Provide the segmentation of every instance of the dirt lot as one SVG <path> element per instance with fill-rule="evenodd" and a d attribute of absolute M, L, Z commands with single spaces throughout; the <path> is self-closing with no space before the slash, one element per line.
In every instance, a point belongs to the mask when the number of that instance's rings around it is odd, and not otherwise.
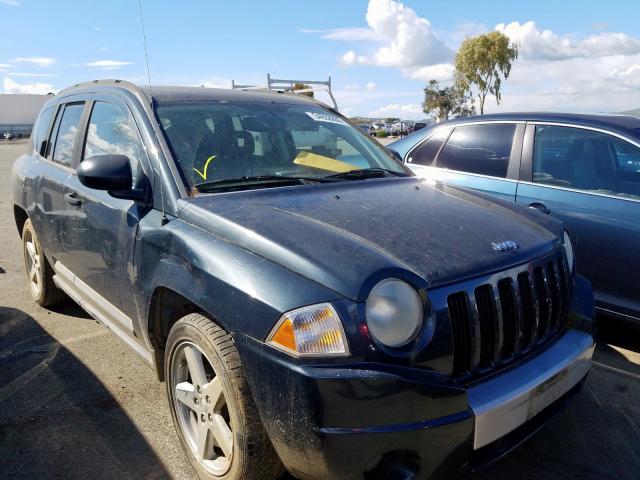
<path fill-rule="evenodd" d="M 0 478 L 47 478 L 152 479 L 161 478 L 184 479 L 195 477 L 175 436 L 164 393 L 164 385 L 157 382 L 152 371 L 142 364 L 127 347 L 70 301 L 52 310 L 41 309 L 30 299 L 24 274 L 20 242 L 13 221 L 9 176 L 11 161 L 25 149 L 25 144 L 0 144 L 0 338 Z M 637 479 L 640 468 L 640 333 L 611 324 L 608 319 L 601 319 L 602 327 L 594 365 L 586 386 L 565 412 L 512 454 L 476 478 L 594 479 L 599 478 Z"/>

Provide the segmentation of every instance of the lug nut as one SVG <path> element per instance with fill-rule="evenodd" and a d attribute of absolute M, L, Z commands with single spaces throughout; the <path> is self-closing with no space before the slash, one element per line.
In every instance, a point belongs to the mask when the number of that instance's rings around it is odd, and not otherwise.
<path fill-rule="evenodd" d="M 201 392 L 201 388 L 199 385 L 195 388 L 197 388 L 197 393 L 199 393 L 199 394 L 203 392 Z"/>
<path fill-rule="evenodd" d="M 205 415 L 203 414 L 201 414 L 201 421 L 204 422 L 205 422 Z"/>
<path fill-rule="evenodd" d="M 193 400 L 196 405 L 199 403 L 198 400 L 197 396 L 196 398 L 195 396 Z"/>
<path fill-rule="evenodd" d="M 208 420 L 211 422 L 213 421 L 213 417 L 209 412 L 208 416 Z"/>
<path fill-rule="evenodd" d="M 211 400 L 209 396 L 207 394 L 206 398 L 206 402 L 208 403 L 211 403 Z"/>

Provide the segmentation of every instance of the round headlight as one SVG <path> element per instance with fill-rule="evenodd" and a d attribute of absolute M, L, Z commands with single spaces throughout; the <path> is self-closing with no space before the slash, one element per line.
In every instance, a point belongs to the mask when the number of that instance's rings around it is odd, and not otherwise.
<path fill-rule="evenodd" d="M 401 280 L 395 279 L 388 279 L 380 282 L 372 290 L 366 303 L 366 318 L 370 334 L 379 342 L 390 347 L 401 347 L 412 341 L 420 329 L 423 319 L 423 309 L 421 300 L 416 291 L 412 286 Z"/>
<path fill-rule="evenodd" d="M 564 232 L 563 239 L 567 261 L 570 271 L 573 272 L 574 266 L 574 252 L 573 247 L 570 236 L 566 230 Z"/>

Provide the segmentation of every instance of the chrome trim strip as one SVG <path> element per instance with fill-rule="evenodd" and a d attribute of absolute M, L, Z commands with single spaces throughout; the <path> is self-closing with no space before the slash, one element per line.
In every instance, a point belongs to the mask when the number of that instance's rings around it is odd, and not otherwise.
<path fill-rule="evenodd" d="M 558 399 L 576 385 L 588 372 L 592 363 L 592 357 L 595 346 L 593 339 L 589 334 L 575 330 L 569 330 L 565 335 L 546 351 L 523 365 L 493 379 L 470 388 L 467 392 L 470 407 L 475 414 L 474 449 L 483 447 L 504 436 L 529 420 Z"/>
<path fill-rule="evenodd" d="M 530 185 L 543 188 L 550 188 L 560 190 L 569 191 L 577 193 L 620 200 L 624 200 L 634 202 L 640 202 L 640 199 L 636 199 L 625 197 L 620 196 L 613 194 L 605 194 L 592 191 L 575 189 L 542 183 L 531 182 L 527 181 L 521 181 L 518 183 L 526 185 Z"/>
<path fill-rule="evenodd" d="M 447 172 L 464 175 L 479 177 L 494 180 L 504 181 L 514 183 L 518 183 L 518 180 L 514 179 L 492 176 L 449 169 L 438 167 L 420 165 L 418 164 L 408 163 L 406 164 L 412 171 L 414 166 L 420 169 L 432 169 L 438 172 Z M 444 180 L 438 179 L 433 179 L 436 180 L 442 181 Z M 474 188 L 472 187 L 464 187 L 467 188 Z M 525 183 L 524 181 L 519 183 Z M 542 185 L 540 184 L 534 184 L 537 185 Z"/>
<path fill-rule="evenodd" d="M 57 261 L 53 266 L 56 273 L 53 278 L 56 285 L 61 289 L 93 317 L 102 323 L 121 339 L 151 366 L 155 365 L 152 353 L 132 337 L 133 323 L 131 319 L 83 282 L 61 263 Z"/>
<path fill-rule="evenodd" d="M 622 317 L 627 318 L 631 320 L 638 321 L 640 321 L 640 317 L 635 316 L 618 312 L 617 311 L 601 307 L 596 306 L 595 308 L 597 312 L 598 311 L 613 315 Z"/>
<path fill-rule="evenodd" d="M 569 123 L 546 121 L 528 121 L 525 123 L 532 125 L 544 125 L 557 126 L 588 130 L 595 131 L 617 137 L 630 143 L 640 148 L 640 142 L 613 131 L 597 127 L 590 126 L 577 124 L 573 123 Z"/>

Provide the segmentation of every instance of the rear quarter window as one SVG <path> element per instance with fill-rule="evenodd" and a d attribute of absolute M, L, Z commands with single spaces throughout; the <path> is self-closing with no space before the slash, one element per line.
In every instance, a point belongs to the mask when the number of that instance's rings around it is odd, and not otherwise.
<path fill-rule="evenodd" d="M 60 121 L 58 123 L 56 138 L 52 159 L 53 161 L 69 167 L 73 167 L 73 153 L 78 134 L 80 122 L 84 108 L 84 103 L 75 103 L 73 104 L 67 104 L 64 108 Z"/>
<path fill-rule="evenodd" d="M 32 141 L 33 147 L 37 154 L 44 156 L 46 155 L 46 147 L 47 135 L 53 112 L 53 107 L 49 107 L 41 112 L 37 120 L 32 133 Z"/>

